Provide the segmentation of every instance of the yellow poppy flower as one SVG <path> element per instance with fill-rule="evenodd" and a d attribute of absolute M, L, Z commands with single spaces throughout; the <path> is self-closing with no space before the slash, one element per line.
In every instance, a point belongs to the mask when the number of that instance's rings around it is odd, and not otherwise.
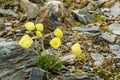
<path fill-rule="evenodd" d="M 75 57 L 79 57 L 82 53 L 81 47 L 80 47 L 79 43 L 75 43 L 71 48 L 73 53 L 77 56 Z"/>
<path fill-rule="evenodd" d="M 35 30 L 35 26 L 33 22 L 28 22 L 24 25 L 26 29 L 27 30 Z"/>
<path fill-rule="evenodd" d="M 43 35 L 42 34 L 40 31 L 36 31 L 36 35 L 38 38 L 42 38 Z"/>
<path fill-rule="evenodd" d="M 44 28 L 43 24 L 39 23 L 34 26 L 36 26 L 36 30 L 41 32 L 45 29 Z"/>
<path fill-rule="evenodd" d="M 32 43 L 33 45 L 33 41 L 32 38 L 28 35 L 27 34 L 25 35 L 20 39 L 19 44 L 20 46 L 24 48 L 28 48 L 31 47 Z"/>
<path fill-rule="evenodd" d="M 60 47 L 61 46 L 61 42 L 60 38 L 56 37 L 54 38 L 50 41 L 50 45 L 54 48 L 56 49 Z"/>
<path fill-rule="evenodd" d="M 62 29 L 56 28 L 54 32 L 54 34 L 56 37 L 63 38 L 63 32 L 60 30 Z"/>

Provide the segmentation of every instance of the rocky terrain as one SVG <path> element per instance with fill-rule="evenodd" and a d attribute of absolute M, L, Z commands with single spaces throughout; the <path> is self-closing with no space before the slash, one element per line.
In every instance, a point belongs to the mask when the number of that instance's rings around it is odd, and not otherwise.
<path fill-rule="evenodd" d="M 120 1 L 118 0 L 1 0 L 0 3 L 0 80 L 120 80 Z M 45 30 L 44 34 L 47 35 L 51 33 L 56 27 L 61 27 L 62 25 L 62 30 L 64 35 L 63 42 L 61 48 L 59 49 L 64 62 L 61 71 L 53 73 L 49 72 L 46 71 L 37 67 L 37 63 L 35 61 L 36 57 L 37 59 L 37 54 L 36 54 L 30 49 L 23 49 L 18 43 L 20 39 L 24 34 L 29 34 L 33 32 L 29 31 L 25 31 L 24 24 L 29 21 L 31 21 L 35 23 L 43 23 L 45 28 Z M 76 60 L 75 56 L 71 53 L 70 46 L 76 42 L 79 42 L 81 46 L 83 52 L 87 56 L 86 60 Z M 51 49 L 49 45 L 45 51 L 47 52 L 56 53 L 57 50 Z M 43 41 L 48 45 L 47 41 Z"/>

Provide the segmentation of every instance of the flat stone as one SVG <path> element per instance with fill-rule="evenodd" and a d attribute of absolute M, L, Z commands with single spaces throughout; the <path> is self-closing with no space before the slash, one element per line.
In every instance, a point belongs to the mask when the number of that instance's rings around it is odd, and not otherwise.
<path fill-rule="evenodd" d="M 46 74 L 46 72 L 44 70 L 40 69 L 33 69 L 30 71 L 30 75 L 28 80 L 46 80 L 45 76 Z"/>
<path fill-rule="evenodd" d="M 3 24 L 6 26 L 12 26 L 12 23 L 8 22 Z"/>
<path fill-rule="evenodd" d="M 74 31 L 87 32 L 99 32 L 100 31 L 100 27 L 98 26 L 94 26 L 92 27 L 73 27 L 72 30 Z"/>
<path fill-rule="evenodd" d="M 110 8 L 111 12 L 109 13 L 113 16 L 116 17 L 120 16 L 120 5 L 119 7 L 120 2 L 116 2 L 114 6 Z"/>
<path fill-rule="evenodd" d="M 12 28 L 12 26 L 8 26 L 10 27 L 6 27 L 5 30 L 11 30 Z"/>
<path fill-rule="evenodd" d="M 116 59 L 120 59 L 120 45 L 114 44 L 113 45 L 111 44 L 110 43 L 109 47 L 112 53 L 116 55 L 114 58 Z"/>
<path fill-rule="evenodd" d="M 4 14 L 9 15 L 14 17 L 18 17 L 18 13 L 17 15 L 15 12 L 1 8 L 0 9 L 0 14 Z"/>
<path fill-rule="evenodd" d="M 84 24 L 88 24 L 90 22 L 88 21 L 94 20 L 94 17 L 89 13 L 88 12 L 86 9 L 80 9 L 76 10 L 71 10 L 72 13 L 74 17 L 78 19 L 78 21 L 79 21 Z"/>
<path fill-rule="evenodd" d="M 91 36 L 92 37 L 101 35 L 101 33 L 99 32 L 96 33 L 92 32 L 94 33 L 90 32 L 83 32 L 82 31 L 83 35 Z"/>
<path fill-rule="evenodd" d="M 101 37 L 105 40 L 111 43 L 114 43 L 116 39 L 116 35 L 114 35 L 108 32 L 104 32 L 106 33 L 102 33 Z"/>
<path fill-rule="evenodd" d="M 104 59 L 103 55 L 101 55 L 98 53 L 91 53 L 91 56 L 94 61 L 95 59 L 94 65 L 99 66 L 101 66 L 103 61 L 104 61 Z"/>
<path fill-rule="evenodd" d="M 44 0 L 29 0 L 36 3 L 38 3 L 42 1 Z"/>
<path fill-rule="evenodd" d="M 20 4 L 23 9 L 24 9 L 27 14 L 27 16 L 31 19 L 36 17 L 39 13 L 39 9 L 37 5 L 33 3 L 28 0 L 21 0 Z"/>
<path fill-rule="evenodd" d="M 114 34 L 119 35 L 120 35 L 120 24 L 118 23 L 114 23 L 108 26 L 109 30 L 111 30 Z"/>
<path fill-rule="evenodd" d="M 28 75 L 26 75 L 30 69 L 31 68 L 37 65 L 35 64 L 37 63 L 32 62 L 34 61 L 35 58 L 36 60 L 36 53 L 35 55 L 33 51 L 26 50 L 20 47 L 17 41 L 9 40 L 11 39 L 0 38 L 0 80 L 25 80 L 26 77 L 28 77 Z"/>
<path fill-rule="evenodd" d="M 115 64 L 117 65 L 115 66 L 120 67 L 120 62 Z"/>
<path fill-rule="evenodd" d="M 105 2 L 109 0 L 98 0 L 98 1 L 100 4 Z"/>
<path fill-rule="evenodd" d="M 97 80 L 100 80 L 99 77 L 96 77 L 98 76 L 93 73 L 83 72 L 79 73 L 70 73 L 65 75 L 65 80 L 93 80 L 97 78 Z"/>
<path fill-rule="evenodd" d="M 68 64 L 74 64 L 75 62 L 75 58 L 77 57 L 73 54 L 68 54 L 70 55 L 65 55 L 61 57 L 61 61 L 63 61 Z"/>

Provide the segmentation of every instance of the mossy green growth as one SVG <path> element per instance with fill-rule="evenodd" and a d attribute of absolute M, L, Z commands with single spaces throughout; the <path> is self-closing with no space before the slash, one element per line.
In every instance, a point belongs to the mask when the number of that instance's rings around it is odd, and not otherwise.
<path fill-rule="evenodd" d="M 86 25 L 80 22 L 76 21 L 74 22 L 74 26 L 84 26 Z"/>
<path fill-rule="evenodd" d="M 95 11 L 96 10 L 93 6 L 92 8 L 91 6 L 90 11 Z"/>
<path fill-rule="evenodd" d="M 5 2 L 9 2 L 11 0 L 1 0 L 0 2 L 5 3 Z"/>
<path fill-rule="evenodd" d="M 105 20 L 106 19 L 102 16 L 98 14 L 98 15 L 95 16 L 95 20 L 92 21 L 95 22 L 103 23 Z"/>
<path fill-rule="evenodd" d="M 38 63 L 38 67 L 50 72 L 60 71 L 63 64 L 63 62 L 58 58 L 52 55 L 46 54 L 47 55 L 42 55 L 36 60 Z"/>
<path fill-rule="evenodd" d="M 66 3 L 70 3 L 74 0 L 65 0 Z"/>
<path fill-rule="evenodd" d="M 118 80 L 120 78 L 120 74 L 117 72 L 115 72 L 105 71 L 99 68 L 97 71 L 97 74 L 106 79 L 107 80 L 111 80 L 108 78 L 112 77 L 117 76 Z"/>

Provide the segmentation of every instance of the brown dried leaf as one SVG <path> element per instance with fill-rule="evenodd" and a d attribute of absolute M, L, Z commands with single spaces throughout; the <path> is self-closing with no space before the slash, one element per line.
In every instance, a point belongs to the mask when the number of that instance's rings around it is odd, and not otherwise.
<path fill-rule="evenodd" d="M 109 8 L 113 6 L 116 2 L 118 0 L 108 0 L 110 1 L 106 1 L 103 5 L 103 7 L 108 7 Z"/>

